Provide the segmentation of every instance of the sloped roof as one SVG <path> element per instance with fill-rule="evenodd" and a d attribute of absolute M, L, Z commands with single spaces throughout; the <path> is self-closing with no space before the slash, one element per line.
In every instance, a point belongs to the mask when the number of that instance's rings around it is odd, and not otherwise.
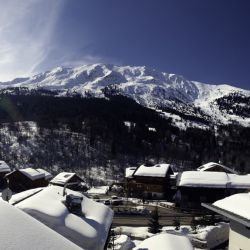
<path fill-rule="evenodd" d="M 234 170 L 230 168 L 220 164 L 214 162 L 210 162 L 205 164 L 204 164 L 197 168 L 198 171 L 210 171 L 211 168 L 212 170 L 212 168 L 217 166 L 221 168 L 225 171 L 227 171 L 233 174 L 237 174 L 238 173 Z"/>
<path fill-rule="evenodd" d="M 250 220 L 250 193 L 239 193 L 225 198 L 217 201 L 213 203 L 213 205 L 220 208 L 235 214 L 239 216 L 243 217 L 249 220 Z"/>
<path fill-rule="evenodd" d="M 106 241 L 113 217 L 113 211 L 108 207 L 100 203 L 98 203 L 82 195 L 81 193 L 66 189 L 67 194 L 72 194 L 83 197 L 82 204 L 82 216 L 80 216 L 70 213 L 64 203 L 66 197 L 62 196 L 64 188 L 59 186 L 49 186 L 34 195 L 29 197 L 18 203 L 15 206 L 26 212 L 52 229 L 59 233 L 86 250 L 98 250 L 103 249 Z"/>
<path fill-rule="evenodd" d="M 54 184 L 58 184 L 63 185 L 67 183 L 68 183 L 68 182 L 72 177 L 76 175 L 75 173 L 67 172 L 64 172 L 60 173 L 51 180 L 50 183 Z"/>
<path fill-rule="evenodd" d="M 22 249 L 29 250 L 34 250 L 32 249 L 41 250 L 59 250 L 67 250 L 71 249 L 74 250 L 78 250 L 82 249 L 73 243 L 40 222 L 22 211 L 12 206 L 6 202 L 0 201 L 0 216 L 1 226 L 5 230 L 1 230 L 0 237 L 1 246 L 0 247 L 1 249 L 18 250 Z"/>
<path fill-rule="evenodd" d="M 45 174 L 38 171 L 38 170 L 31 168 L 23 168 L 25 169 L 21 169 L 17 170 L 19 171 L 25 175 L 27 177 L 32 180 L 35 180 L 40 179 L 45 177 Z"/>
<path fill-rule="evenodd" d="M 39 168 L 35 170 L 39 171 L 37 172 L 43 173 L 46 180 L 48 180 L 52 178 L 53 177 L 52 174 L 45 170 L 40 168 Z"/>
<path fill-rule="evenodd" d="M 241 224 L 247 227 L 250 227 L 250 212 L 249 214 L 250 208 L 250 193 L 240 193 L 238 194 L 232 195 L 223 199 L 217 201 L 212 204 L 202 203 L 202 207 L 203 206 L 217 213 L 229 218 L 231 220 L 236 221 Z"/>
<path fill-rule="evenodd" d="M 132 249 L 137 250 L 143 249 L 152 250 L 156 250 L 154 249 L 161 250 L 193 250 L 193 247 L 188 237 L 181 235 L 166 233 L 162 233 L 151 237 L 141 242 L 138 247 Z"/>
<path fill-rule="evenodd" d="M 178 175 L 177 182 L 177 186 L 195 187 L 199 187 L 230 188 L 250 188 L 250 175 L 244 175 L 228 174 L 224 172 L 194 171 L 186 171 Z"/>
<path fill-rule="evenodd" d="M 171 168 L 170 164 L 155 164 L 157 165 L 149 166 L 142 165 L 137 168 L 133 174 L 133 176 L 139 176 L 156 177 L 166 177 L 167 171 L 168 173 L 169 168 Z"/>
<path fill-rule="evenodd" d="M 128 178 L 132 178 L 133 174 L 137 168 L 138 167 L 129 167 L 125 169 L 125 177 Z"/>
<path fill-rule="evenodd" d="M 12 170 L 10 168 L 5 161 L 0 161 L 0 172 L 9 172 Z"/>

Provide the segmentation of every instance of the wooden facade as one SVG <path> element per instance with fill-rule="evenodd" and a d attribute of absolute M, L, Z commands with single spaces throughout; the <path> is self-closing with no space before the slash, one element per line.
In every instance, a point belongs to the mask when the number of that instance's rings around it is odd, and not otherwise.
<path fill-rule="evenodd" d="M 165 176 L 160 177 L 154 176 L 147 176 L 133 175 L 128 178 L 126 178 L 125 185 L 125 189 L 128 197 L 134 197 L 144 199 L 163 199 L 172 200 L 173 197 L 175 192 L 174 187 L 176 186 L 175 179 L 173 179 L 173 172 L 171 168 L 169 167 L 168 171 L 166 172 Z"/>
<path fill-rule="evenodd" d="M 85 185 L 82 185 L 86 182 L 83 179 L 76 174 L 74 173 L 70 173 L 64 172 L 66 173 L 61 173 L 56 176 L 55 178 L 50 181 L 50 184 L 59 186 L 64 187 L 66 184 L 68 188 L 75 191 L 81 191 L 85 192 L 87 189 L 86 183 Z M 68 179 L 67 175 L 70 175 Z"/>
<path fill-rule="evenodd" d="M 5 178 L 8 179 L 9 183 L 9 188 L 14 192 L 20 192 L 31 189 L 39 187 L 44 187 L 48 185 L 48 181 L 44 177 L 33 180 L 24 174 L 20 171 L 18 170 L 16 170 L 6 175 Z"/>
<path fill-rule="evenodd" d="M 248 189 L 236 188 L 219 188 L 213 187 L 215 188 L 209 187 L 178 187 L 178 188 L 177 192 L 175 196 L 175 200 L 176 206 L 180 207 L 183 210 L 204 210 L 204 209 L 201 204 L 202 203 L 212 203 L 216 201 L 237 193 L 241 193 L 249 191 Z"/>

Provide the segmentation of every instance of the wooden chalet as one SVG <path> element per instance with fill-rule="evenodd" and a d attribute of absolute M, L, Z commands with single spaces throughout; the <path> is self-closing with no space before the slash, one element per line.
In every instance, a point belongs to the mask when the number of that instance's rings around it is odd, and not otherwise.
<path fill-rule="evenodd" d="M 129 197 L 133 197 L 149 199 L 167 199 L 171 200 L 174 193 L 173 187 L 175 186 L 175 176 L 172 168 L 170 164 L 158 164 L 154 165 L 142 165 L 136 168 L 127 168 L 125 173 L 126 185 L 126 192 Z"/>
<path fill-rule="evenodd" d="M 230 174 L 223 172 L 196 171 L 195 171 L 187 171 L 178 175 L 177 182 L 177 191 L 175 197 L 176 206 L 180 206 L 182 210 L 198 210 L 202 209 L 201 203 L 212 203 L 217 200 L 222 199 L 233 194 L 238 193 L 245 192 L 250 190 L 250 175 L 242 175 Z"/>
<path fill-rule="evenodd" d="M 50 183 L 51 185 L 55 185 L 63 187 L 66 186 L 70 189 L 72 190 L 79 191 L 85 191 L 87 190 L 87 186 L 84 180 L 75 173 L 65 172 L 61 172 L 63 173 L 60 173 L 51 180 Z"/>
<path fill-rule="evenodd" d="M 5 178 L 8 180 L 10 189 L 15 192 L 19 192 L 39 187 L 44 187 L 48 185 L 49 181 L 49 180 L 48 176 L 52 176 L 46 171 L 41 169 L 26 168 L 24 169 L 18 169 L 11 172 L 5 175 Z"/>
<path fill-rule="evenodd" d="M 6 184 L 6 182 L 4 178 L 5 175 L 11 172 L 11 170 L 9 166 L 7 165 L 5 161 L 0 161 L 0 188 L 4 188 Z"/>
<path fill-rule="evenodd" d="M 231 174 L 239 174 L 236 171 L 230 168 L 220 164 L 214 162 L 210 162 L 208 163 L 207 163 L 197 168 L 197 171 L 204 171 L 219 172 L 223 172 Z"/>

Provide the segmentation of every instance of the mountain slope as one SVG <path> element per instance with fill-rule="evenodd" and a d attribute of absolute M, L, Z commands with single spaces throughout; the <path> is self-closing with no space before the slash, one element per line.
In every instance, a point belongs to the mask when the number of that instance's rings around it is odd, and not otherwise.
<path fill-rule="evenodd" d="M 188 126 L 197 126 L 206 127 L 215 124 L 221 124 L 238 123 L 244 126 L 250 126 L 250 114 L 249 110 L 250 96 L 250 91 L 244 90 L 227 85 L 211 85 L 187 80 L 183 77 L 178 75 L 161 72 L 144 67 L 118 66 L 99 64 L 95 64 L 72 68 L 60 67 L 34 76 L 29 78 L 18 78 L 13 81 L 0 83 L 1 92 L 12 91 L 5 89 L 13 88 L 44 89 L 57 92 L 57 95 L 64 96 L 70 96 L 79 95 L 83 96 L 106 97 L 112 95 L 121 94 L 134 100 L 145 107 L 152 108 L 158 111 L 164 116 L 172 118 L 175 125 L 185 128 Z"/>

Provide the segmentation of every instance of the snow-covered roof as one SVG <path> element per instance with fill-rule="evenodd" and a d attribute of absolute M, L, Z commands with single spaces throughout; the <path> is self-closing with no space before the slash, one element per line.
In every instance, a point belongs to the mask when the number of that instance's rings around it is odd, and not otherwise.
<path fill-rule="evenodd" d="M 129 167 L 125 169 L 125 176 L 126 178 L 130 178 L 134 175 L 133 174 L 135 171 L 137 167 Z"/>
<path fill-rule="evenodd" d="M 60 173 L 51 180 L 50 183 L 54 184 L 58 184 L 63 185 L 67 183 L 68 183 L 69 180 L 75 175 L 77 174 L 73 173 L 67 172 L 64 172 Z"/>
<path fill-rule="evenodd" d="M 137 168 L 134 173 L 133 176 L 140 176 L 157 177 L 166 177 L 166 175 L 170 167 L 170 164 L 155 164 L 157 165 L 149 166 L 142 165 Z"/>
<path fill-rule="evenodd" d="M 0 161 L 0 172 L 9 172 L 12 170 L 10 168 L 5 161 Z"/>
<path fill-rule="evenodd" d="M 46 177 L 45 176 L 45 174 L 40 172 L 35 169 L 31 168 L 26 168 L 25 169 L 21 169 L 17 170 L 19 171 L 29 178 L 29 179 L 33 180 L 33 181 L 38 179 Z"/>
<path fill-rule="evenodd" d="M 185 171 L 178 176 L 177 182 L 177 186 L 196 187 L 203 187 L 224 188 L 250 188 L 250 175 L 244 175 L 228 174 L 224 172 L 194 171 Z"/>
<path fill-rule="evenodd" d="M 138 250 L 142 249 L 153 250 L 157 249 L 158 250 L 193 250 L 193 247 L 188 237 L 181 235 L 166 233 L 162 233 L 151 237 L 145 240 L 135 248 L 132 249 L 134 250 Z"/>
<path fill-rule="evenodd" d="M 86 250 L 90 249 L 95 250 L 103 249 L 106 241 L 113 217 L 113 211 L 108 207 L 100 203 L 98 203 L 82 195 L 81 193 L 66 189 L 67 194 L 72 194 L 83 197 L 81 204 L 82 208 L 81 209 L 82 216 L 80 216 L 70 213 L 65 205 L 64 206 L 65 197 L 62 196 L 63 192 L 63 187 L 52 185 L 18 203 L 15 206 L 26 212 L 52 229 L 59 233 Z M 14 194 L 13 198 L 15 198 Z"/>
<path fill-rule="evenodd" d="M 52 174 L 45 170 L 40 168 L 39 168 L 35 170 L 37 170 L 37 171 L 44 174 L 45 180 L 48 180 L 52 178 L 53 177 Z"/>
<path fill-rule="evenodd" d="M 223 165 L 213 162 L 211 162 L 204 164 L 197 168 L 198 171 L 209 171 L 213 168 L 215 167 L 219 167 L 223 169 L 225 171 L 229 172 L 233 174 L 237 174 L 238 173 L 234 170 Z"/>
<path fill-rule="evenodd" d="M 230 212 L 234 214 L 247 219 L 250 220 L 250 193 L 239 193 L 241 194 L 236 194 L 217 201 L 213 203 L 213 205 L 222 209 Z"/>
<path fill-rule="evenodd" d="M 29 250 L 34 250 L 32 249 L 41 250 L 59 250 L 66 250 L 70 249 L 74 250 L 78 250 L 82 249 L 73 243 L 43 224 L 22 211 L 12 206 L 6 202 L 0 201 L 0 216 L 1 226 L 5 230 L 1 230 L 0 237 L 0 249 L 18 250 L 22 249 Z"/>
<path fill-rule="evenodd" d="M 109 186 L 95 186 L 97 187 L 92 187 L 86 192 L 89 194 L 106 194 L 108 192 L 109 188 Z"/>

